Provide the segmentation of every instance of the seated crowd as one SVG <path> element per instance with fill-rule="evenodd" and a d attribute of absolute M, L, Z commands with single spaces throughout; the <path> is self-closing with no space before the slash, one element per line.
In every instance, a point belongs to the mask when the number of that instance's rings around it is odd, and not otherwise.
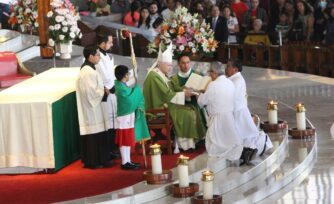
<path fill-rule="evenodd" d="M 289 42 L 303 41 L 310 42 L 332 46 L 334 42 L 334 3 L 330 0 L 261 0 L 187 0 L 115 0 L 113 1 L 108 1 L 111 6 L 111 13 L 116 12 L 124 12 L 124 18 L 123 23 L 127 25 L 134 26 L 146 30 L 150 30 L 154 33 L 158 32 L 163 19 L 168 20 L 176 8 L 183 6 L 188 8 L 191 13 L 198 13 L 201 19 L 206 20 L 211 26 L 215 32 L 215 39 L 221 42 L 232 43 L 249 43 L 246 36 L 257 34 L 266 36 L 266 40 L 265 44 L 279 44 L 281 35 L 282 44 Z M 258 26 L 261 24 L 259 31 L 253 27 Z"/>

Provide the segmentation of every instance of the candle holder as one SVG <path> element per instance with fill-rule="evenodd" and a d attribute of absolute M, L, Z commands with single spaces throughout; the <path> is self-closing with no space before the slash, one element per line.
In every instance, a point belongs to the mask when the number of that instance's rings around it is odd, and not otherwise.
<path fill-rule="evenodd" d="M 288 134 L 292 136 L 293 139 L 305 139 L 314 136 L 315 132 L 315 128 L 311 127 L 306 127 L 306 119 L 305 114 L 306 110 L 304 104 L 302 103 L 298 103 L 296 106 L 296 110 L 297 126 L 296 128 L 292 128 L 288 130 Z"/>
<path fill-rule="evenodd" d="M 164 184 L 172 181 L 172 171 L 170 170 L 164 170 L 162 169 L 161 160 L 161 154 L 160 145 L 156 144 L 150 146 L 150 151 L 152 163 L 152 171 L 144 171 L 143 174 L 143 179 L 146 180 L 147 184 Z"/>
<path fill-rule="evenodd" d="M 213 195 L 213 198 L 211 199 L 203 199 L 203 197 L 201 194 L 200 196 L 196 196 L 191 199 L 191 203 L 194 204 L 221 204 L 222 202 L 222 196 L 220 195 Z"/>
<path fill-rule="evenodd" d="M 311 127 L 306 127 L 306 129 L 304 130 L 299 130 L 296 128 L 292 128 L 288 130 L 288 134 L 294 139 L 305 139 L 309 137 L 311 137 L 315 135 L 315 128 Z"/>
<path fill-rule="evenodd" d="M 169 191 L 172 195 L 173 197 L 182 198 L 187 197 L 191 197 L 195 195 L 195 193 L 199 191 L 199 185 L 196 183 L 189 183 L 189 186 L 187 187 L 180 187 L 179 184 L 173 184 L 169 187 Z"/>
<path fill-rule="evenodd" d="M 282 121 L 280 120 L 276 123 L 278 124 L 271 124 L 267 121 L 261 122 L 260 127 L 264 132 L 269 133 L 274 133 L 283 132 L 284 129 L 288 128 L 288 123 L 286 121 Z"/>

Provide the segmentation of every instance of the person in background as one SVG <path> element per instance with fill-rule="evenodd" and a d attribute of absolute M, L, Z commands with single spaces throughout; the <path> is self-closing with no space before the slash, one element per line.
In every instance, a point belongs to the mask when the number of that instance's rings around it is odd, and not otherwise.
<path fill-rule="evenodd" d="M 116 132 L 116 142 L 119 146 L 121 154 L 122 160 L 121 168 L 125 170 L 137 169 L 140 168 L 140 164 L 136 163 L 131 160 L 131 147 L 134 147 L 136 142 L 141 142 L 150 138 L 145 116 L 145 111 L 144 98 L 141 91 L 140 86 L 137 84 L 132 88 L 126 84 L 129 80 L 129 68 L 123 65 L 118 65 L 115 69 L 115 75 L 117 80 L 115 82 L 115 94 L 117 98 L 117 121 L 119 127 Z"/>
<path fill-rule="evenodd" d="M 274 41 L 278 44 L 280 43 L 279 34 L 279 32 L 281 32 L 282 44 L 287 42 L 288 40 L 288 32 L 290 28 L 290 26 L 288 22 L 288 18 L 287 13 L 283 11 L 283 12 L 280 13 L 279 17 L 279 21 L 277 25 L 275 26 L 275 30 L 276 34 L 275 38 L 276 40 Z"/>
<path fill-rule="evenodd" d="M 123 22 L 123 24 L 129 26 L 136 27 L 136 26 L 138 22 L 140 17 L 140 12 L 139 14 L 141 4 L 137 1 L 135 1 L 131 3 L 130 10 L 124 17 Z M 129 37 L 129 33 L 128 32 L 124 32 L 126 33 L 123 33 L 125 37 Z"/>
<path fill-rule="evenodd" d="M 228 33 L 227 20 L 225 17 L 221 16 L 220 17 L 220 12 L 219 7 L 214 5 L 211 9 L 211 17 L 209 17 L 206 21 L 210 26 L 214 32 L 214 38 L 219 42 L 227 42 L 228 38 Z"/>
<path fill-rule="evenodd" d="M 160 13 L 157 11 L 159 11 L 158 4 L 156 1 L 152 1 L 154 2 L 150 3 L 149 8 L 151 23 L 150 21 L 151 26 L 155 21 L 157 18 L 161 17 Z"/>
<path fill-rule="evenodd" d="M 130 5 L 129 0 L 115 0 L 111 5 L 111 12 L 114 13 L 125 13 L 129 11 L 130 7 Z"/>
<path fill-rule="evenodd" d="M 96 66 L 100 60 L 100 52 L 98 46 L 89 46 L 84 48 L 83 53 L 85 61 L 81 67 L 78 79 L 76 92 L 77 106 L 81 139 L 82 153 L 81 159 L 84 166 L 84 168 L 89 168 L 93 169 L 107 167 L 113 165 L 110 161 L 110 147 L 108 144 L 108 137 L 106 132 L 109 128 L 109 122 L 105 114 L 107 111 L 101 103 L 105 103 L 110 91 L 104 87 L 102 78 L 96 70 Z"/>
<path fill-rule="evenodd" d="M 96 16 L 106 16 L 110 15 L 111 11 L 110 9 L 110 5 L 108 4 L 106 0 L 98 0 L 97 3 Z"/>
<path fill-rule="evenodd" d="M 262 24 L 262 23 L 261 19 L 257 19 L 253 21 L 253 29 L 249 31 L 247 35 L 244 40 L 245 45 L 246 44 L 255 45 L 269 45 L 271 44 L 269 38 L 267 34 L 261 30 Z"/>
<path fill-rule="evenodd" d="M 326 46 L 330 46 L 334 47 L 334 7 L 332 7 L 331 9 L 330 7 L 329 13 L 329 17 L 326 30 L 325 41 Z"/>
<path fill-rule="evenodd" d="M 176 4 L 175 0 L 167 0 L 167 8 L 162 11 L 161 14 L 164 19 L 165 20 L 166 20 L 170 19 L 174 12 L 176 8 Z"/>
<path fill-rule="evenodd" d="M 315 8 L 314 17 L 315 20 L 314 25 L 314 31 L 313 40 L 317 42 L 321 42 L 324 40 L 325 32 L 327 25 L 327 21 L 329 17 L 328 12 L 327 6 L 328 4 L 327 0 L 319 0 L 316 4 Z"/>
<path fill-rule="evenodd" d="M 150 42 L 153 42 L 155 40 L 156 36 L 158 36 L 161 31 L 161 26 L 163 22 L 163 19 L 160 17 L 156 19 L 155 22 L 154 22 L 149 30 L 150 34 L 147 38 Z"/>
<path fill-rule="evenodd" d="M 247 33 L 251 28 L 255 19 L 260 19 L 262 22 L 262 27 L 261 27 L 263 31 L 266 31 L 267 29 L 268 17 L 266 11 L 262 8 L 259 7 L 259 0 L 251 0 L 251 7 L 248 11 L 244 13 L 243 17 L 242 24 L 241 23 L 243 33 Z"/>
<path fill-rule="evenodd" d="M 226 6 L 223 6 L 223 15 L 227 20 L 227 24 L 229 32 L 228 37 L 228 43 L 237 43 L 237 35 L 239 31 L 239 27 L 237 18 L 231 13 L 231 10 L 229 6 L 228 5 L 224 5 Z"/>
<path fill-rule="evenodd" d="M 140 11 L 140 16 L 137 27 L 143 30 L 149 30 L 151 26 L 151 21 L 148 7 L 142 7 Z"/>
<path fill-rule="evenodd" d="M 248 11 L 249 8 L 247 4 L 239 0 L 233 0 L 233 2 L 231 4 L 231 9 L 236 16 L 239 24 L 240 22 L 241 24 L 242 20 L 243 14 Z"/>

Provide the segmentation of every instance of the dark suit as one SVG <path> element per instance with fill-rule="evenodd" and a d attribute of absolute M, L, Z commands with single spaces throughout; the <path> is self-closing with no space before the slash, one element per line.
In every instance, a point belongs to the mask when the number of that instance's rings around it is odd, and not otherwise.
<path fill-rule="evenodd" d="M 220 42 L 227 42 L 228 38 L 228 34 L 227 19 L 225 17 L 221 16 L 219 16 L 216 22 L 216 25 L 214 31 L 214 36 L 215 40 L 219 41 Z M 213 29 L 212 22 L 212 17 L 208 17 L 210 18 L 207 18 L 206 22 L 209 23 L 211 28 Z"/>

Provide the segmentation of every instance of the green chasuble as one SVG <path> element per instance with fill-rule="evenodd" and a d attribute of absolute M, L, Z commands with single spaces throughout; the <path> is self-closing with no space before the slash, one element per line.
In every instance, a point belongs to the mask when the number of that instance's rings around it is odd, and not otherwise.
<path fill-rule="evenodd" d="M 177 92 L 183 90 L 174 90 L 172 84 L 170 83 L 167 85 L 159 74 L 154 70 L 147 75 L 147 77 L 144 82 L 144 87 L 143 92 L 145 100 L 145 105 L 146 109 L 154 109 L 161 108 L 167 105 L 171 116 L 176 133 L 178 137 L 188 138 L 192 138 L 196 141 L 200 140 L 201 138 L 205 136 L 206 131 L 205 127 L 203 123 L 199 122 L 201 117 L 197 110 L 194 106 L 188 105 L 179 105 L 170 103 L 171 99 L 175 96 Z"/>
<path fill-rule="evenodd" d="M 130 114 L 134 112 L 135 112 L 135 126 L 134 124 L 135 138 L 136 142 L 138 142 L 142 140 L 143 139 L 149 139 L 150 137 L 147 124 L 146 122 L 145 111 L 144 98 L 140 88 L 138 84 L 133 88 L 129 87 L 124 83 L 120 81 L 116 80 L 115 83 L 115 93 L 117 100 L 117 116 L 122 116 Z"/>

